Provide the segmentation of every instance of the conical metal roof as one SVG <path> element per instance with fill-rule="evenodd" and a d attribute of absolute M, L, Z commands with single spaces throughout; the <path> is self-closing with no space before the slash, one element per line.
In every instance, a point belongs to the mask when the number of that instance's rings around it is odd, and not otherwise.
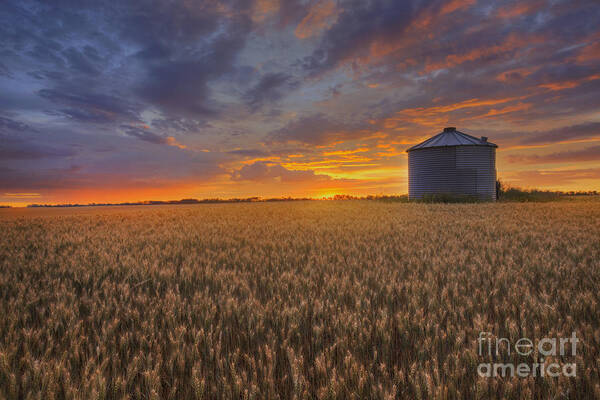
<path fill-rule="evenodd" d="M 482 146 L 499 147 L 495 144 L 487 141 L 486 137 L 477 138 L 456 130 L 454 127 L 449 127 L 444 129 L 444 131 L 406 150 L 407 152 L 420 149 L 435 147 L 461 146 L 465 145 L 472 146 Z"/>

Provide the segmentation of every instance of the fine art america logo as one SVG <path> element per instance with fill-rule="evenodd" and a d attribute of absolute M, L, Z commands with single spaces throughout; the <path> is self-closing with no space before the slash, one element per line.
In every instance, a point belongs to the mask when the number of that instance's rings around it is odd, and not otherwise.
<path fill-rule="evenodd" d="M 574 331 L 570 337 L 564 338 L 543 338 L 535 342 L 527 338 L 521 338 L 513 343 L 507 338 L 496 338 L 489 332 L 480 332 L 478 339 L 478 353 L 480 357 L 499 357 L 501 349 L 505 349 L 508 356 L 514 354 L 526 357 L 537 351 L 538 361 L 531 364 L 523 363 L 480 363 L 477 368 L 478 376 L 483 377 L 526 377 L 530 376 L 537 377 L 557 377 L 561 375 L 568 377 L 576 377 L 576 363 L 571 363 L 545 362 L 544 357 L 556 357 L 560 356 L 567 357 L 576 355 L 578 339 Z"/>

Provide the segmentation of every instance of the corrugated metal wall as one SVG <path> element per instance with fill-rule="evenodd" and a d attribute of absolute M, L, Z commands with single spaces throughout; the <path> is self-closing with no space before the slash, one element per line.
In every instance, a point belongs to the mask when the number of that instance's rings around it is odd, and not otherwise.
<path fill-rule="evenodd" d="M 409 164 L 409 199 L 420 199 L 426 194 L 447 194 L 476 196 L 485 200 L 495 200 L 496 193 L 495 188 L 496 177 L 495 160 L 495 148 L 490 146 L 453 146 L 449 147 L 437 147 L 415 150 L 408 152 Z"/>

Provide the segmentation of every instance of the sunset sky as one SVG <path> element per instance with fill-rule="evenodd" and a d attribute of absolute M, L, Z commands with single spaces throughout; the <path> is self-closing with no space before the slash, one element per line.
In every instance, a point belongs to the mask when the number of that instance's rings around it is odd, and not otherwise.
<path fill-rule="evenodd" d="M 262 0 L 246 1 L 23 1 L 0 1 L 0 204 L 110 202 L 218 197 L 328 196 L 334 194 L 398 194 L 407 193 L 407 148 L 451 126 L 499 144 L 497 166 L 499 177 L 513 186 L 568 190 L 600 190 L 600 3 L 596 0 L 498 1 L 494 0 L 406 1 L 333 1 Z"/>

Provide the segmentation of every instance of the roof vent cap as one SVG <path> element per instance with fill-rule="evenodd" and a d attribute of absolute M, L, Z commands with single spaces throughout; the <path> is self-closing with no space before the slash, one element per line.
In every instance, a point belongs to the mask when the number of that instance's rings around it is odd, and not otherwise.
<path fill-rule="evenodd" d="M 482 142 L 487 142 L 488 138 L 489 137 L 482 136 L 481 139 Z"/>
<path fill-rule="evenodd" d="M 456 131 L 456 127 L 446 127 L 445 129 L 444 127 L 444 132 L 449 132 Z"/>

